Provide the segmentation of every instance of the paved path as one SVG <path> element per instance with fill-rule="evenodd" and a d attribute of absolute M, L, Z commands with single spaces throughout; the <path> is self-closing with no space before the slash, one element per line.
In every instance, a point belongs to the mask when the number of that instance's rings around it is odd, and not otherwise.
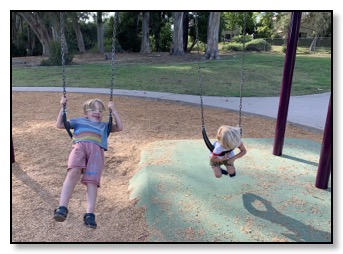
<path fill-rule="evenodd" d="M 327 114 L 330 97 L 330 93 L 301 96 L 292 96 L 290 99 L 288 115 L 288 122 L 292 123 L 320 131 L 324 130 Z M 273 118 L 277 118 L 279 103 L 279 97 L 247 97 L 243 99 L 242 112 L 254 114 Z M 156 92 L 116 89 L 112 91 L 114 95 L 140 97 L 183 102 L 200 105 L 200 96 Z M 203 101 L 204 105 L 213 107 L 224 108 L 232 110 L 239 110 L 239 98 L 233 97 L 226 97 L 204 96 Z M 62 88 L 58 87 L 12 87 L 12 91 L 30 91 L 53 92 L 62 92 Z M 90 93 L 106 94 L 109 93 L 109 89 L 99 88 L 67 88 L 67 92 Z"/>

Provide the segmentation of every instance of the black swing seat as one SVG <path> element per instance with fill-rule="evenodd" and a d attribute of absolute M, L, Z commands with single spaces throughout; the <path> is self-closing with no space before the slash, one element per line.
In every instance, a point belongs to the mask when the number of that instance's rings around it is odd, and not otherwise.
<path fill-rule="evenodd" d="M 112 116 L 111 112 L 109 115 L 108 126 L 108 131 L 107 136 L 109 136 L 111 132 L 113 119 Z"/>
<path fill-rule="evenodd" d="M 68 133 L 71 139 L 72 137 L 73 139 L 73 135 L 70 129 L 70 124 L 67 120 L 67 116 L 65 115 L 67 115 L 65 111 L 63 111 L 63 120 L 64 126 Z"/>

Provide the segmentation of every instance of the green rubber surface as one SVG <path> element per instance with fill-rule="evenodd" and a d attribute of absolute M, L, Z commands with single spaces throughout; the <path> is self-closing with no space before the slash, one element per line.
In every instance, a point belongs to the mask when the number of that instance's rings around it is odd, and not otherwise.
<path fill-rule="evenodd" d="M 315 187 L 315 182 L 321 147 L 319 143 L 303 139 L 285 139 L 282 156 L 274 156 L 272 152 L 274 139 L 251 139 L 247 138 L 243 140 L 248 152 L 244 157 L 235 161 L 236 176 L 231 178 L 224 175 L 216 179 L 209 164 L 209 152 L 202 140 L 189 140 L 161 141 L 150 143 L 141 155 L 140 170 L 130 181 L 131 199 L 138 199 L 137 205 L 146 207 L 146 219 L 149 229 L 149 241 L 154 242 L 324 242 L 331 243 L 331 178 L 328 190 L 322 190 Z"/>

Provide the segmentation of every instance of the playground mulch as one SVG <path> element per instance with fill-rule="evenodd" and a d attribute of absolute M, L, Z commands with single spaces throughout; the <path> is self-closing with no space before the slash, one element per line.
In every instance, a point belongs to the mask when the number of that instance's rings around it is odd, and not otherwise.
<path fill-rule="evenodd" d="M 12 92 L 12 133 L 16 163 L 12 164 L 12 195 L 11 242 L 143 242 L 152 241 L 146 220 L 146 207 L 137 205 L 137 200 L 130 200 L 129 182 L 138 171 L 141 154 L 151 142 L 174 140 L 201 140 L 201 123 L 200 110 L 198 106 L 175 102 L 129 97 L 113 97 L 124 125 L 124 130 L 119 133 L 111 134 L 109 138 L 109 148 L 105 155 L 105 169 L 98 195 L 96 214 L 98 226 L 96 230 L 86 228 L 83 224 L 83 217 L 86 207 L 85 185 L 78 183 L 69 204 L 69 216 L 65 222 L 60 223 L 53 221 L 53 212 L 57 205 L 62 185 L 65 177 L 67 161 L 71 146 L 71 141 L 66 131 L 57 129 L 55 125 L 60 106 L 61 93 L 33 92 Z M 275 120 L 251 115 L 243 116 L 243 137 L 252 138 L 274 138 L 275 128 Z M 210 138 L 214 138 L 217 128 L 223 124 L 235 125 L 239 122 L 237 113 L 222 109 L 205 108 L 205 116 L 207 131 Z M 96 97 L 106 102 L 110 99 L 107 95 L 68 93 L 68 118 L 81 115 L 83 101 Z M 289 124 L 286 130 L 285 138 L 299 138 L 312 140 L 321 143 L 323 134 L 308 130 Z M 139 59 L 134 55 L 118 55 L 118 61 L 128 62 L 132 61 L 157 62 L 163 61 L 163 54 L 150 57 L 143 56 Z M 76 63 L 105 61 L 102 54 L 94 55 L 85 54 L 74 58 Z M 14 59 L 12 64 L 32 66 L 39 64 L 41 59 L 37 58 Z"/>
<path fill-rule="evenodd" d="M 66 131 L 55 128 L 61 94 L 57 93 L 35 92 L 12 92 L 12 130 L 16 162 L 12 166 L 12 242 L 142 242 L 149 241 L 149 232 L 145 217 L 145 207 L 135 205 L 138 200 L 130 200 L 129 181 L 139 170 L 140 155 L 149 143 L 161 140 L 201 140 L 201 124 L 199 107 L 182 103 L 127 97 L 113 97 L 124 124 L 124 131 L 109 136 L 109 148 L 105 155 L 106 165 L 98 195 L 96 210 L 98 228 L 94 230 L 84 227 L 82 218 L 86 208 L 85 185 L 77 184 L 69 205 L 70 212 L 67 220 L 62 223 L 54 222 L 53 217 L 53 211 L 57 206 L 60 193 L 66 172 L 66 165 L 71 146 L 71 141 Z M 243 117 L 243 123 L 244 137 L 255 138 L 273 138 L 275 130 L 275 120 L 250 115 Z M 221 109 L 206 108 L 205 113 L 208 135 L 213 138 L 219 125 L 224 124 L 236 125 L 238 121 L 238 114 Z M 77 116 L 82 112 L 81 107 L 84 101 L 96 97 L 108 102 L 108 96 L 96 94 L 85 94 L 69 93 L 68 118 Z M 312 140 L 321 143 L 322 134 L 299 128 L 293 125 L 287 125 L 286 138 L 300 138 Z"/>

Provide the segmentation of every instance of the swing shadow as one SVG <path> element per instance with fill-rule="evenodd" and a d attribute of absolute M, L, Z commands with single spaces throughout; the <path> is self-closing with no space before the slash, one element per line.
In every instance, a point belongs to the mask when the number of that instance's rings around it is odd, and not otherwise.
<path fill-rule="evenodd" d="M 51 209 L 55 208 L 52 201 L 57 199 L 48 191 L 47 191 L 45 187 L 30 177 L 26 172 L 21 169 L 20 165 L 16 162 L 12 164 L 11 173 L 24 184 L 29 187 L 41 198 L 50 206 L 51 206 Z M 11 184 L 11 188 L 13 188 L 12 183 Z"/>
<path fill-rule="evenodd" d="M 281 158 L 282 157 L 283 158 L 292 160 L 306 164 L 314 166 L 318 166 L 319 164 L 315 162 L 310 161 L 299 158 L 293 156 L 282 154 Z"/>
<path fill-rule="evenodd" d="M 328 243 L 332 243 L 332 235 L 331 233 L 315 229 L 315 228 L 310 225 L 307 225 L 298 220 L 296 220 L 288 216 L 283 214 L 277 210 L 272 206 L 271 202 L 257 195 L 250 193 L 245 193 L 242 197 L 244 206 L 247 211 L 253 215 L 261 218 L 265 220 L 268 220 L 274 224 L 278 224 L 282 226 L 289 231 L 294 233 L 280 233 L 290 239 L 296 242 L 305 242 Z M 265 207 L 266 211 L 261 211 L 257 209 L 253 206 L 253 202 L 260 201 Z"/>

